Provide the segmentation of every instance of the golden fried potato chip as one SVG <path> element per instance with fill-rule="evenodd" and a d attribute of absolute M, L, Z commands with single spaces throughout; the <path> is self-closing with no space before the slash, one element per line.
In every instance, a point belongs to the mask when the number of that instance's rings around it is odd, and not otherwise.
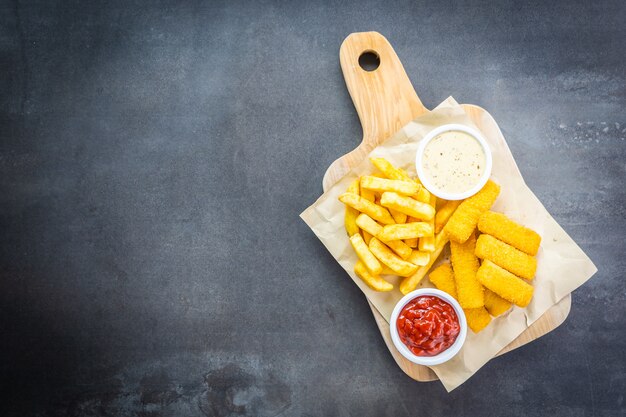
<path fill-rule="evenodd" d="M 435 209 L 431 206 L 429 204 L 420 202 L 410 197 L 402 196 L 393 192 L 383 192 L 381 199 L 381 205 L 401 212 L 413 217 L 423 220 L 429 220 L 433 218 L 435 214 Z"/>
<path fill-rule="evenodd" d="M 459 205 L 461 204 L 462 200 L 451 200 L 446 202 L 436 211 L 435 220 L 435 233 L 439 233 L 443 228 Z"/>
<path fill-rule="evenodd" d="M 407 222 L 408 216 L 405 214 L 392 209 L 388 209 L 394 220 L 397 224 L 402 224 Z"/>
<path fill-rule="evenodd" d="M 379 236 L 383 230 L 382 226 L 362 212 L 356 219 L 356 224 L 367 233 L 377 237 L 382 240 Z M 391 241 L 384 241 L 388 246 L 403 259 L 407 259 L 411 254 L 412 250 L 410 247 L 400 240 L 393 240 Z M 370 243 L 366 240 L 368 244 Z"/>
<path fill-rule="evenodd" d="M 405 276 L 412 274 L 417 270 L 417 266 L 406 261 L 397 256 L 395 253 L 379 240 L 375 237 L 370 241 L 369 248 L 372 254 L 386 265 L 398 275 Z"/>
<path fill-rule="evenodd" d="M 413 223 L 397 224 L 384 226 L 383 229 L 378 236 L 381 240 L 388 241 L 408 239 L 425 236 L 433 236 L 433 228 L 429 223 L 423 222 L 411 222 Z"/>
<path fill-rule="evenodd" d="M 380 274 L 382 270 L 382 266 L 380 263 L 370 250 L 368 246 L 363 239 L 360 234 L 355 234 L 350 237 L 350 241 L 358 257 L 372 274 L 376 275 Z"/>
<path fill-rule="evenodd" d="M 382 172 L 383 175 L 389 179 L 396 180 L 413 181 L 404 171 L 393 166 L 390 162 L 383 158 L 370 158 L 370 160 L 375 167 Z"/>
<path fill-rule="evenodd" d="M 419 251 L 432 252 L 435 248 L 435 239 L 433 234 L 432 236 L 428 236 L 420 237 L 418 247 Z M 435 195 L 431 195 L 429 204 L 434 208 L 436 207 L 436 201 L 437 199 Z M 430 226 L 434 229 L 435 218 L 433 216 L 428 222 Z"/>
<path fill-rule="evenodd" d="M 421 267 L 413 274 L 402 280 L 400 284 L 400 291 L 405 295 L 414 290 L 428 272 L 440 255 L 446 245 L 449 241 L 448 235 L 442 231 L 436 235 L 435 244 L 435 250 L 430 255 L 430 259 L 427 265 Z"/>
<path fill-rule="evenodd" d="M 359 214 L 359 211 L 351 207 L 346 205 L 345 210 L 345 217 L 344 219 L 346 231 L 349 237 L 359 232 L 359 229 L 356 223 L 356 219 Z M 359 192 L 359 180 L 355 179 L 350 185 L 347 190 L 347 192 L 358 194 Z"/>
<path fill-rule="evenodd" d="M 387 209 L 369 201 L 360 196 L 353 193 L 345 193 L 339 196 L 339 200 L 343 203 L 357 210 L 366 214 L 372 218 L 384 224 L 395 224 L 395 222 Z"/>
<path fill-rule="evenodd" d="M 373 176 L 362 176 L 360 180 L 360 185 L 362 189 L 366 189 L 382 193 L 388 191 L 394 192 L 405 195 L 410 196 L 418 192 L 421 187 L 413 181 L 397 180 L 384 179 Z"/>
<path fill-rule="evenodd" d="M 430 260 L 431 254 L 428 252 L 424 252 L 417 250 L 413 250 L 409 257 L 406 260 L 409 262 L 419 266 L 424 266 L 428 264 Z"/>
<path fill-rule="evenodd" d="M 386 292 L 393 290 L 393 285 L 380 277 L 380 276 L 372 274 L 366 267 L 362 261 L 358 261 L 355 265 L 354 270 L 357 276 L 363 280 L 369 287 L 376 291 Z"/>

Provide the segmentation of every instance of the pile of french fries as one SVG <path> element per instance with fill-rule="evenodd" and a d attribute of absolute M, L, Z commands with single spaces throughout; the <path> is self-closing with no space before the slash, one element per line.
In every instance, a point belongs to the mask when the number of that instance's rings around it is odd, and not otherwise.
<path fill-rule="evenodd" d="M 353 270 L 368 286 L 377 291 L 391 291 L 395 287 L 380 275 L 394 275 L 403 277 L 398 289 L 404 294 L 413 291 L 428 273 L 446 246 L 450 242 L 451 263 L 443 263 L 429 274 L 430 281 L 438 288 L 454 296 L 464 310 L 469 327 L 477 333 L 488 325 L 492 316 L 496 317 L 509 310 L 512 304 L 522 307 L 528 306 L 533 294 L 533 287 L 527 282 L 533 279 L 537 265 L 535 257 L 539 248 L 541 237 L 533 231 L 512 221 L 502 214 L 489 211 L 499 194 L 500 186 L 489 180 L 480 192 L 462 201 L 439 201 L 415 179 L 383 158 L 370 158 L 371 162 L 379 172 L 356 179 L 338 199 L 346 205 L 345 225 L 348 236 L 358 258 Z"/>

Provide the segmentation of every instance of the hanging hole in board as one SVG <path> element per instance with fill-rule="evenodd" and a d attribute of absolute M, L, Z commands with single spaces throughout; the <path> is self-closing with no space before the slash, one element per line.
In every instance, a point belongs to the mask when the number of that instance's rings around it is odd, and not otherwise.
<path fill-rule="evenodd" d="M 375 52 L 370 50 L 371 51 L 366 51 L 362 53 L 359 57 L 358 61 L 361 68 L 366 71 L 371 72 L 376 70 L 380 65 L 380 59 L 379 55 Z"/>

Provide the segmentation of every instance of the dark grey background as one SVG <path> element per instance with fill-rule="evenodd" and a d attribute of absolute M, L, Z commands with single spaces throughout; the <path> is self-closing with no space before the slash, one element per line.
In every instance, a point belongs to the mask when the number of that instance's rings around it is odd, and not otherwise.
<path fill-rule="evenodd" d="M 410 2 L 272 2 L 2 1 L 0 7 L 0 377 L 0 416 L 352 416 L 479 416 L 492 415 L 617 416 L 626 414 L 626 323 L 624 267 L 626 148 L 626 5 L 619 0 L 602 2 L 434 1 Z M 487 108 L 498 121 L 528 183 L 548 209 L 597 264 L 600 273 L 573 294 L 573 309 L 566 323 L 540 340 L 486 364 L 470 381 L 448 395 L 439 383 L 416 383 L 404 375 L 385 348 L 365 299 L 297 215 L 320 195 L 322 174 L 331 162 L 357 145 L 362 133 L 338 64 L 339 45 L 350 32 L 377 29 L 392 42 L 423 102 L 430 108 L 449 96 Z"/>

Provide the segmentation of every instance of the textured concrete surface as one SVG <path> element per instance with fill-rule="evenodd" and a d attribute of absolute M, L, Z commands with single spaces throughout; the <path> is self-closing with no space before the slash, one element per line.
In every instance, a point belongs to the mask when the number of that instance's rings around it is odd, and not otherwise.
<path fill-rule="evenodd" d="M 421 416 L 622 416 L 626 414 L 625 204 L 626 154 L 626 5 L 619 1 L 492 2 L 273 2 L 1 1 L 0 7 L 0 410 L 1 416 Z M 565 324 L 540 340 L 489 363 L 465 385 L 448 395 L 439 383 L 420 384 L 407 378 L 388 354 L 363 297 L 297 215 L 319 195 L 325 167 L 356 145 L 362 132 L 338 67 L 338 48 L 346 35 L 362 30 L 378 30 L 390 39 L 425 104 L 431 108 L 449 95 L 487 108 L 497 118 L 528 183 L 554 216 L 596 262 L 600 273 L 573 294 L 573 309 Z"/>

